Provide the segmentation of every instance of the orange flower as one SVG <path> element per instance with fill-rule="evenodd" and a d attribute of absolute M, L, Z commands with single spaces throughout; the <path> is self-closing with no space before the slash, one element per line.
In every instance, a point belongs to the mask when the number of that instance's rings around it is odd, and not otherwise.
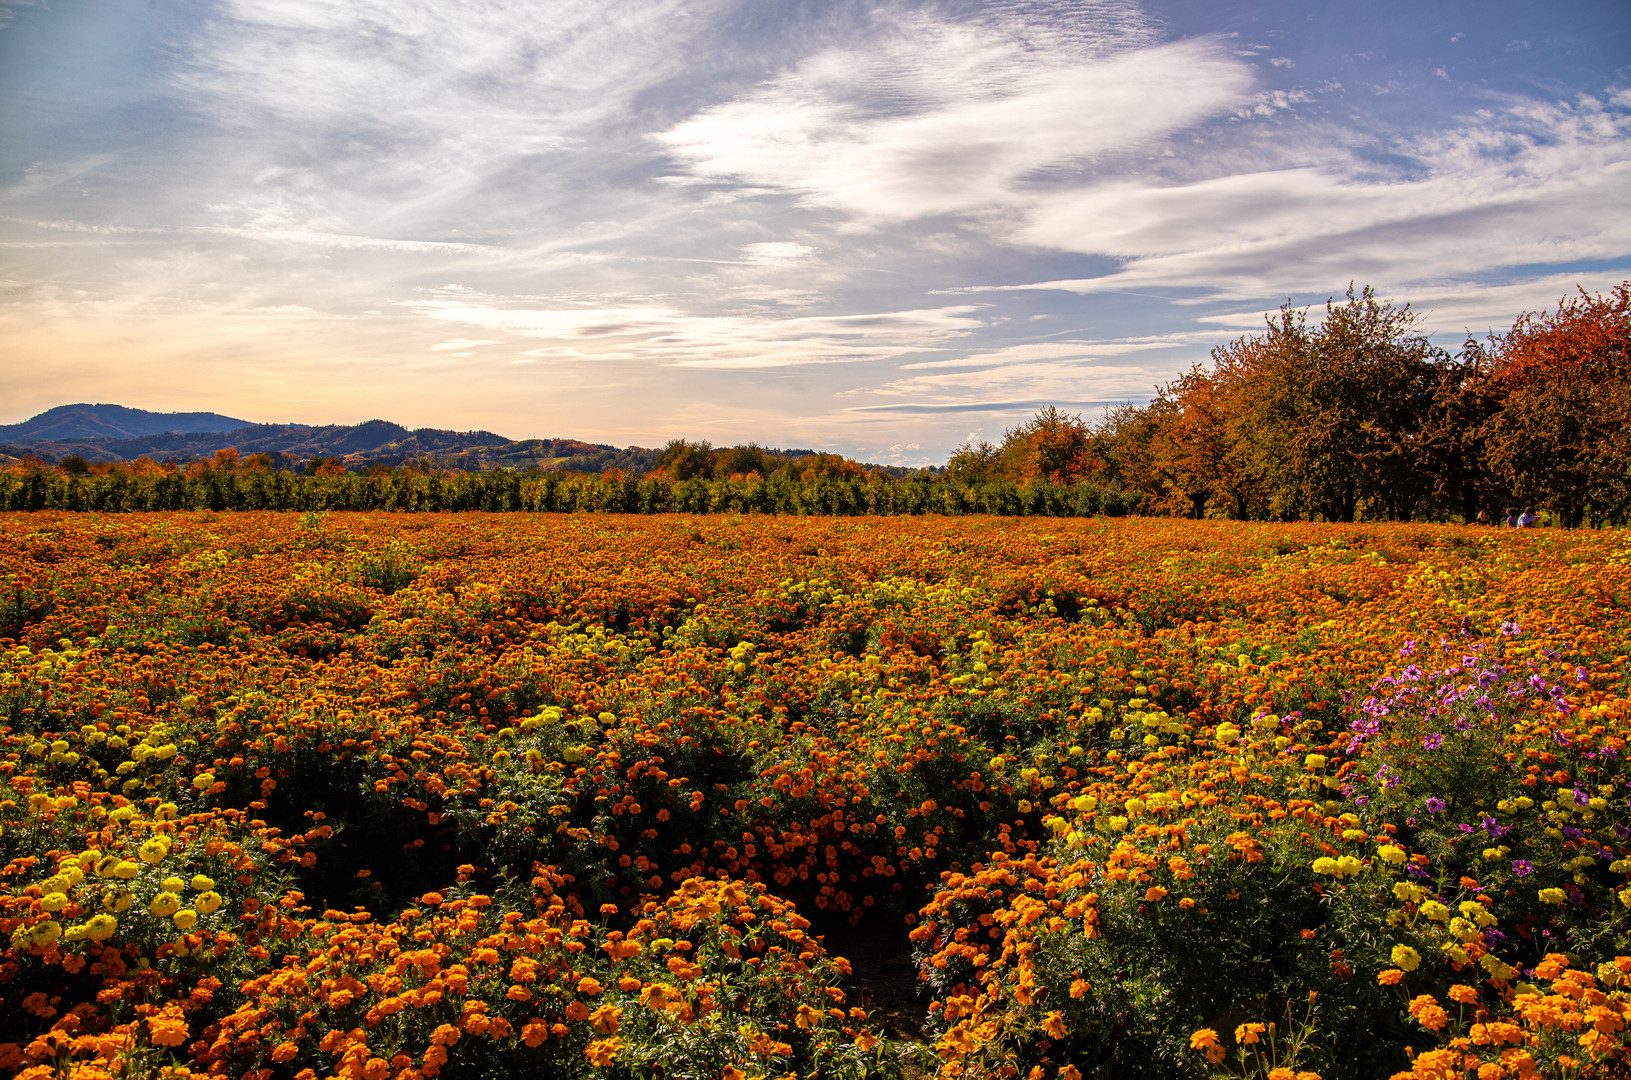
<path fill-rule="evenodd" d="M 1251 1045 L 1259 1042 L 1259 1036 L 1267 1029 L 1265 1024 L 1252 1022 L 1238 1025 L 1234 1033 L 1235 1041 L 1242 1045 Z"/>
<path fill-rule="evenodd" d="M 608 1038 L 596 1040 L 589 1043 L 585 1050 L 585 1055 L 592 1065 L 599 1067 L 609 1067 L 623 1046 L 620 1037 L 614 1035 Z"/>
<path fill-rule="evenodd" d="M 1193 1033 L 1190 1040 L 1191 1049 L 1204 1051 L 1209 1062 L 1215 1064 L 1222 1062 L 1226 1052 L 1220 1043 L 1215 1029 L 1203 1028 Z"/>
<path fill-rule="evenodd" d="M 608 1003 L 596 1009 L 589 1017 L 592 1026 L 598 1031 L 604 1034 L 611 1034 L 616 1032 L 620 1025 L 621 1009 Z"/>

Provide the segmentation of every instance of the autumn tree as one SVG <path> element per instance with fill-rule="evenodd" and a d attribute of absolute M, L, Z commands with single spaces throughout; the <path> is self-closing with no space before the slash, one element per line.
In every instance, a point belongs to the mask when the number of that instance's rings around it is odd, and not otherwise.
<path fill-rule="evenodd" d="M 1607 295 L 1586 293 L 1561 300 L 1556 311 L 1522 315 L 1510 331 L 1493 341 L 1493 388 L 1501 407 L 1486 425 L 1489 466 L 1509 484 L 1517 498 L 1531 505 L 1552 507 L 1565 526 L 1578 526 L 1588 515 L 1596 520 L 1623 519 L 1631 509 L 1631 282 L 1623 282 Z"/>
<path fill-rule="evenodd" d="M 659 455 L 657 466 L 662 475 L 677 480 L 686 480 L 696 478 L 712 478 L 714 471 L 712 444 L 705 439 L 693 442 L 682 439 L 673 439 L 666 444 Z"/>
<path fill-rule="evenodd" d="M 1067 484 L 1083 479 L 1094 470 L 1091 428 L 1080 416 L 1068 414 L 1051 405 L 1043 408 L 1030 421 L 1006 432 L 1000 453 L 1003 474 L 1022 483 L 1044 481 Z"/>
<path fill-rule="evenodd" d="M 1304 311 L 1285 305 L 1260 336 L 1242 338 L 1213 352 L 1215 367 L 1241 380 L 1242 397 L 1231 418 L 1235 453 L 1249 475 L 1265 486 L 1278 508 L 1295 513 L 1314 511 L 1333 521 L 1353 521 L 1362 503 L 1393 519 L 1409 519 L 1432 488 L 1422 468 L 1421 430 L 1445 355 L 1416 330 L 1417 318 L 1408 308 L 1377 300 L 1369 286 L 1356 294 L 1351 286 L 1345 303 L 1327 302 L 1324 321 L 1310 328 Z"/>

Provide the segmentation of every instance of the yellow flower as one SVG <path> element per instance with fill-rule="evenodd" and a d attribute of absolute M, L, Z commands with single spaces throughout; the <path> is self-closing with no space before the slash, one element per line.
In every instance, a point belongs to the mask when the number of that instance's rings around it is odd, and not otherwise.
<path fill-rule="evenodd" d="M 193 890 L 201 892 L 212 890 L 216 887 L 213 879 L 203 874 L 197 874 L 191 880 L 190 885 Z"/>
<path fill-rule="evenodd" d="M 1407 856 L 1403 849 L 1395 845 L 1384 845 L 1379 850 L 1380 857 L 1389 864 L 1398 865 L 1406 861 Z"/>
<path fill-rule="evenodd" d="M 214 891 L 208 891 L 199 894 L 195 899 L 195 908 L 201 914 L 209 914 L 220 908 L 223 902 L 222 897 Z"/>
<path fill-rule="evenodd" d="M 140 872 L 140 864 L 130 860 L 120 860 L 112 869 L 112 876 L 119 879 L 127 880 L 135 877 Z"/>
<path fill-rule="evenodd" d="M 161 888 L 166 891 L 174 892 L 178 894 L 185 889 L 186 883 L 183 879 L 177 876 L 169 876 L 161 882 Z"/>
<path fill-rule="evenodd" d="M 1562 888 L 1546 888 L 1538 891 L 1538 898 L 1543 902 L 1553 904 L 1563 904 L 1567 899 L 1567 894 Z"/>
<path fill-rule="evenodd" d="M 103 941 L 113 936 L 117 929 L 117 920 L 111 915 L 104 913 L 98 913 L 86 922 L 86 936 L 95 941 Z"/>
<path fill-rule="evenodd" d="M 184 931 L 191 929 L 197 922 L 197 913 L 189 908 L 174 912 L 173 921 L 177 928 Z"/>
<path fill-rule="evenodd" d="M 157 894 L 148 906 L 149 912 L 156 917 L 163 918 L 173 915 L 180 909 L 180 901 L 178 895 L 165 891 Z"/>
<path fill-rule="evenodd" d="M 53 913 L 61 911 L 69 905 L 69 899 L 63 892 L 52 892 L 46 894 L 41 900 L 41 906 L 45 911 Z"/>
<path fill-rule="evenodd" d="M 1406 972 L 1416 971 L 1421 964 L 1421 956 L 1416 950 L 1409 946 L 1401 944 L 1394 947 L 1391 954 L 1391 961 L 1394 966 Z"/>
<path fill-rule="evenodd" d="M 167 837 L 155 836 L 140 846 L 138 853 L 139 858 L 144 862 L 150 865 L 156 865 L 164 860 L 170 851 L 171 843 Z"/>

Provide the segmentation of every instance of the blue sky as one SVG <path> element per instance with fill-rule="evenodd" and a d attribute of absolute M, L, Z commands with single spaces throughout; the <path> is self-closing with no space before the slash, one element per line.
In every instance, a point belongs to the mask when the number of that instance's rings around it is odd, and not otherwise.
<path fill-rule="evenodd" d="M 656 446 L 673 436 L 818 447 L 901 464 L 938 461 L 967 437 L 995 437 L 1048 403 L 1093 416 L 1106 401 L 1136 400 L 1284 302 L 1321 303 L 1354 280 L 1413 306 L 1443 345 L 1508 325 L 1518 312 L 1631 277 L 1631 8 L 1622 2 L 1418 3 L 826 2 L 819 0 L 0 0 L 0 423 L 74 400 L 222 412 L 258 421 L 355 422 L 378 416 L 410 424 Z"/>

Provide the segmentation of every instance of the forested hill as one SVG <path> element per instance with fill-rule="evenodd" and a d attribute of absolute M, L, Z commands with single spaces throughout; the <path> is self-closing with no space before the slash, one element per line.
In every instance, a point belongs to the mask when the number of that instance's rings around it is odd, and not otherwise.
<path fill-rule="evenodd" d="M 178 432 L 188 433 L 219 432 L 250 426 L 248 421 L 208 412 L 160 413 L 113 404 L 78 403 L 52 408 L 20 423 L 0 426 L 0 442 L 124 439 Z"/>
<path fill-rule="evenodd" d="M 514 441 L 490 431 L 456 431 L 432 428 L 411 429 L 379 419 L 353 425 L 254 424 L 213 413 L 159 413 L 113 405 L 72 405 L 55 408 L 19 424 L 0 426 L 0 459 L 33 456 L 50 463 L 89 465 L 147 459 L 159 462 L 185 462 L 213 458 L 219 451 L 234 449 L 241 459 L 260 454 L 265 465 L 281 469 L 300 468 L 314 459 L 334 459 L 348 469 L 416 463 L 454 469 L 553 467 L 593 473 L 614 467 L 641 473 L 656 465 L 657 451 L 634 447 L 625 448 L 567 438 Z"/>

